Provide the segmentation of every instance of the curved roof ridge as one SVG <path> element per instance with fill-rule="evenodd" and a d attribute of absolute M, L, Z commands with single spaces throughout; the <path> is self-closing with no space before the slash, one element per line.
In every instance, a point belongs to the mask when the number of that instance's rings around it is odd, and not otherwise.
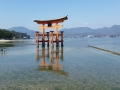
<path fill-rule="evenodd" d="M 38 24 L 47 24 L 52 23 L 50 24 L 55 23 L 59 23 L 63 22 L 63 21 L 68 19 L 67 16 L 69 15 L 66 16 L 62 18 L 55 19 L 49 20 L 34 20 L 34 22 L 36 22 Z"/>

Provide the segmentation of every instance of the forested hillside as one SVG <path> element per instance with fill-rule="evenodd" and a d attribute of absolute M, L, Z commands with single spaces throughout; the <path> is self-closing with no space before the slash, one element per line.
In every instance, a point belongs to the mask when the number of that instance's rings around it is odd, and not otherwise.
<path fill-rule="evenodd" d="M 25 33 L 18 32 L 6 30 L 7 29 L 0 29 L 0 39 L 11 39 L 16 38 L 14 39 L 25 38 L 30 39 L 30 36 Z"/>

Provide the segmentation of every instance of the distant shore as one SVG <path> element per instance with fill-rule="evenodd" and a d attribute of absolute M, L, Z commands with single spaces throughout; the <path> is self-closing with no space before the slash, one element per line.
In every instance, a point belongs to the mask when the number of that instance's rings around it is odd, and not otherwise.
<path fill-rule="evenodd" d="M 0 43 L 10 43 L 18 41 L 30 41 L 32 39 L 18 39 L 8 40 L 2 39 L 1 38 Z"/>

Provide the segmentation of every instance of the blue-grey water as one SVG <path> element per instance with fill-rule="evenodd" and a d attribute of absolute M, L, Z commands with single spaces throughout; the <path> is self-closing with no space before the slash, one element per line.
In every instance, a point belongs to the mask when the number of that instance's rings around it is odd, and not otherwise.
<path fill-rule="evenodd" d="M 0 44 L 0 49 L 4 47 L 6 49 L 5 53 L 1 52 L 0 55 L 0 90 L 120 90 L 120 56 L 107 52 L 98 50 L 94 48 L 88 47 L 88 45 L 91 45 L 99 47 L 105 49 L 120 53 L 120 38 L 64 38 L 64 46 L 62 49 L 61 47 L 57 48 L 56 47 L 42 48 L 41 47 L 37 48 L 34 40 L 27 41 L 23 41 L 12 43 L 8 43 Z"/>

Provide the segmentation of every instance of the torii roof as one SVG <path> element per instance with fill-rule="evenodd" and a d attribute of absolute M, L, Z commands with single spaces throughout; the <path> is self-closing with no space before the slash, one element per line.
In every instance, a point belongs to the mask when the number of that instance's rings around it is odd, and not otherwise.
<path fill-rule="evenodd" d="M 66 16 L 62 18 L 50 20 L 34 20 L 34 22 L 36 22 L 38 24 L 50 24 L 55 23 L 59 23 L 63 22 L 63 21 L 68 19 L 67 16 L 69 15 Z"/>

